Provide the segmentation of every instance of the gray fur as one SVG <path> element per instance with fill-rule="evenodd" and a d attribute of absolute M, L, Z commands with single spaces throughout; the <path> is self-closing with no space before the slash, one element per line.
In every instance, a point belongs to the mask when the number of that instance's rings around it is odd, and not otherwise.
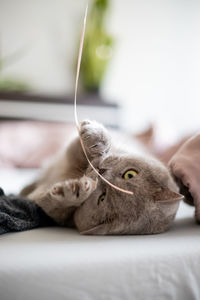
<path fill-rule="evenodd" d="M 53 162 L 40 178 L 30 188 L 26 187 L 21 194 L 36 202 L 50 216 L 59 224 L 67 226 L 73 223 L 82 234 L 146 234 L 159 233 L 169 229 L 172 223 L 179 205 L 182 195 L 178 194 L 178 189 L 166 167 L 157 160 L 149 156 L 144 155 L 140 157 L 135 155 L 125 149 L 116 149 L 106 129 L 101 125 L 95 122 L 89 121 L 84 121 L 81 125 L 81 136 L 87 151 L 89 157 L 94 165 L 105 178 L 115 185 L 127 190 L 133 191 L 133 195 L 129 195 L 116 190 L 101 180 L 88 164 L 80 144 L 79 138 L 77 138 L 67 147 L 66 151 Z M 125 180 L 122 175 L 128 170 L 134 170 L 138 173 L 136 177 Z M 105 194 L 104 201 L 99 201 L 101 194 Z"/>

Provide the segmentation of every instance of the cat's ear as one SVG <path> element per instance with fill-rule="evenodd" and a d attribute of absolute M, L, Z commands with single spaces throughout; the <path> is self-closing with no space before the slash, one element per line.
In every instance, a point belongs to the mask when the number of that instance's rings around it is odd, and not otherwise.
<path fill-rule="evenodd" d="M 183 200 L 184 196 L 178 193 L 174 192 L 167 188 L 162 188 L 162 189 L 156 192 L 155 191 L 154 198 L 155 202 L 159 204 L 160 209 L 164 212 L 166 216 L 170 216 L 175 215 L 179 206 L 180 201 Z"/>
<path fill-rule="evenodd" d="M 155 192 L 153 196 L 155 201 L 159 201 L 172 200 L 182 200 L 184 196 L 176 192 L 172 191 L 168 188 L 160 188 L 159 190 Z"/>
<path fill-rule="evenodd" d="M 87 235 L 104 235 L 108 234 L 110 226 L 109 228 L 109 224 L 101 224 L 99 225 L 98 225 L 90 229 L 80 232 L 80 234 Z"/>

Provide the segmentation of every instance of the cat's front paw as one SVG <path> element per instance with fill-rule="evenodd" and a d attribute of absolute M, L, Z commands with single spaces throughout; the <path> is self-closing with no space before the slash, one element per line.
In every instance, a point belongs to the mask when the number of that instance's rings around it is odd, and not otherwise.
<path fill-rule="evenodd" d="M 80 134 L 87 152 L 92 157 L 98 156 L 103 154 L 109 151 L 110 145 L 110 137 L 105 127 L 95 121 L 86 120 L 81 123 Z"/>
<path fill-rule="evenodd" d="M 97 182 L 86 176 L 81 177 L 83 178 L 77 179 L 71 179 L 63 182 L 59 182 L 53 185 L 49 192 L 50 196 L 54 199 L 58 201 L 65 201 L 67 207 L 68 206 L 78 206 L 82 204 L 90 195 L 96 188 Z"/>

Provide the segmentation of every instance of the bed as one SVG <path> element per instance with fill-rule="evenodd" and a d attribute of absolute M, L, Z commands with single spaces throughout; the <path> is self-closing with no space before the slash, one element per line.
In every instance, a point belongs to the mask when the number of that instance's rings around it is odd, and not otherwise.
<path fill-rule="evenodd" d="M 141 236 L 83 236 L 73 229 L 55 227 L 45 228 L 40 228 L 24 232 L 4 234 L 0 238 L 0 299 L 4 300 L 63 299 L 76 300 L 81 299 L 111 299 L 115 300 L 122 299 L 155 299 L 176 299 L 185 300 L 200 299 L 200 227 L 194 223 L 193 216 L 194 208 L 182 203 L 180 207 L 175 221 L 170 231 L 159 235 Z M 24 170 L 9 169 L 0 171 L 0 179 L 1 185 L 7 193 L 16 193 L 25 184 L 32 180 L 39 170 Z"/>

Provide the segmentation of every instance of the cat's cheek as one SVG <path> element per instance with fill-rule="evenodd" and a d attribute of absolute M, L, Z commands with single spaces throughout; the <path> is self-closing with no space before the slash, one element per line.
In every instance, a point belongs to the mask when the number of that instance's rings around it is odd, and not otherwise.
<path fill-rule="evenodd" d="M 81 220 L 79 211 L 79 207 L 75 212 L 73 217 L 74 223 L 75 225 L 79 232 L 80 231 L 81 231 L 83 227 L 84 227 L 82 223 L 84 221 L 82 220 Z"/>
<path fill-rule="evenodd" d="M 91 219 L 92 210 L 90 206 L 87 202 L 88 202 L 88 199 L 77 209 L 76 210 L 73 217 L 75 225 L 80 233 L 81 232 L 85 230 L 86 230 L 92 226 L 91 222 L 90 218 Z"/>

